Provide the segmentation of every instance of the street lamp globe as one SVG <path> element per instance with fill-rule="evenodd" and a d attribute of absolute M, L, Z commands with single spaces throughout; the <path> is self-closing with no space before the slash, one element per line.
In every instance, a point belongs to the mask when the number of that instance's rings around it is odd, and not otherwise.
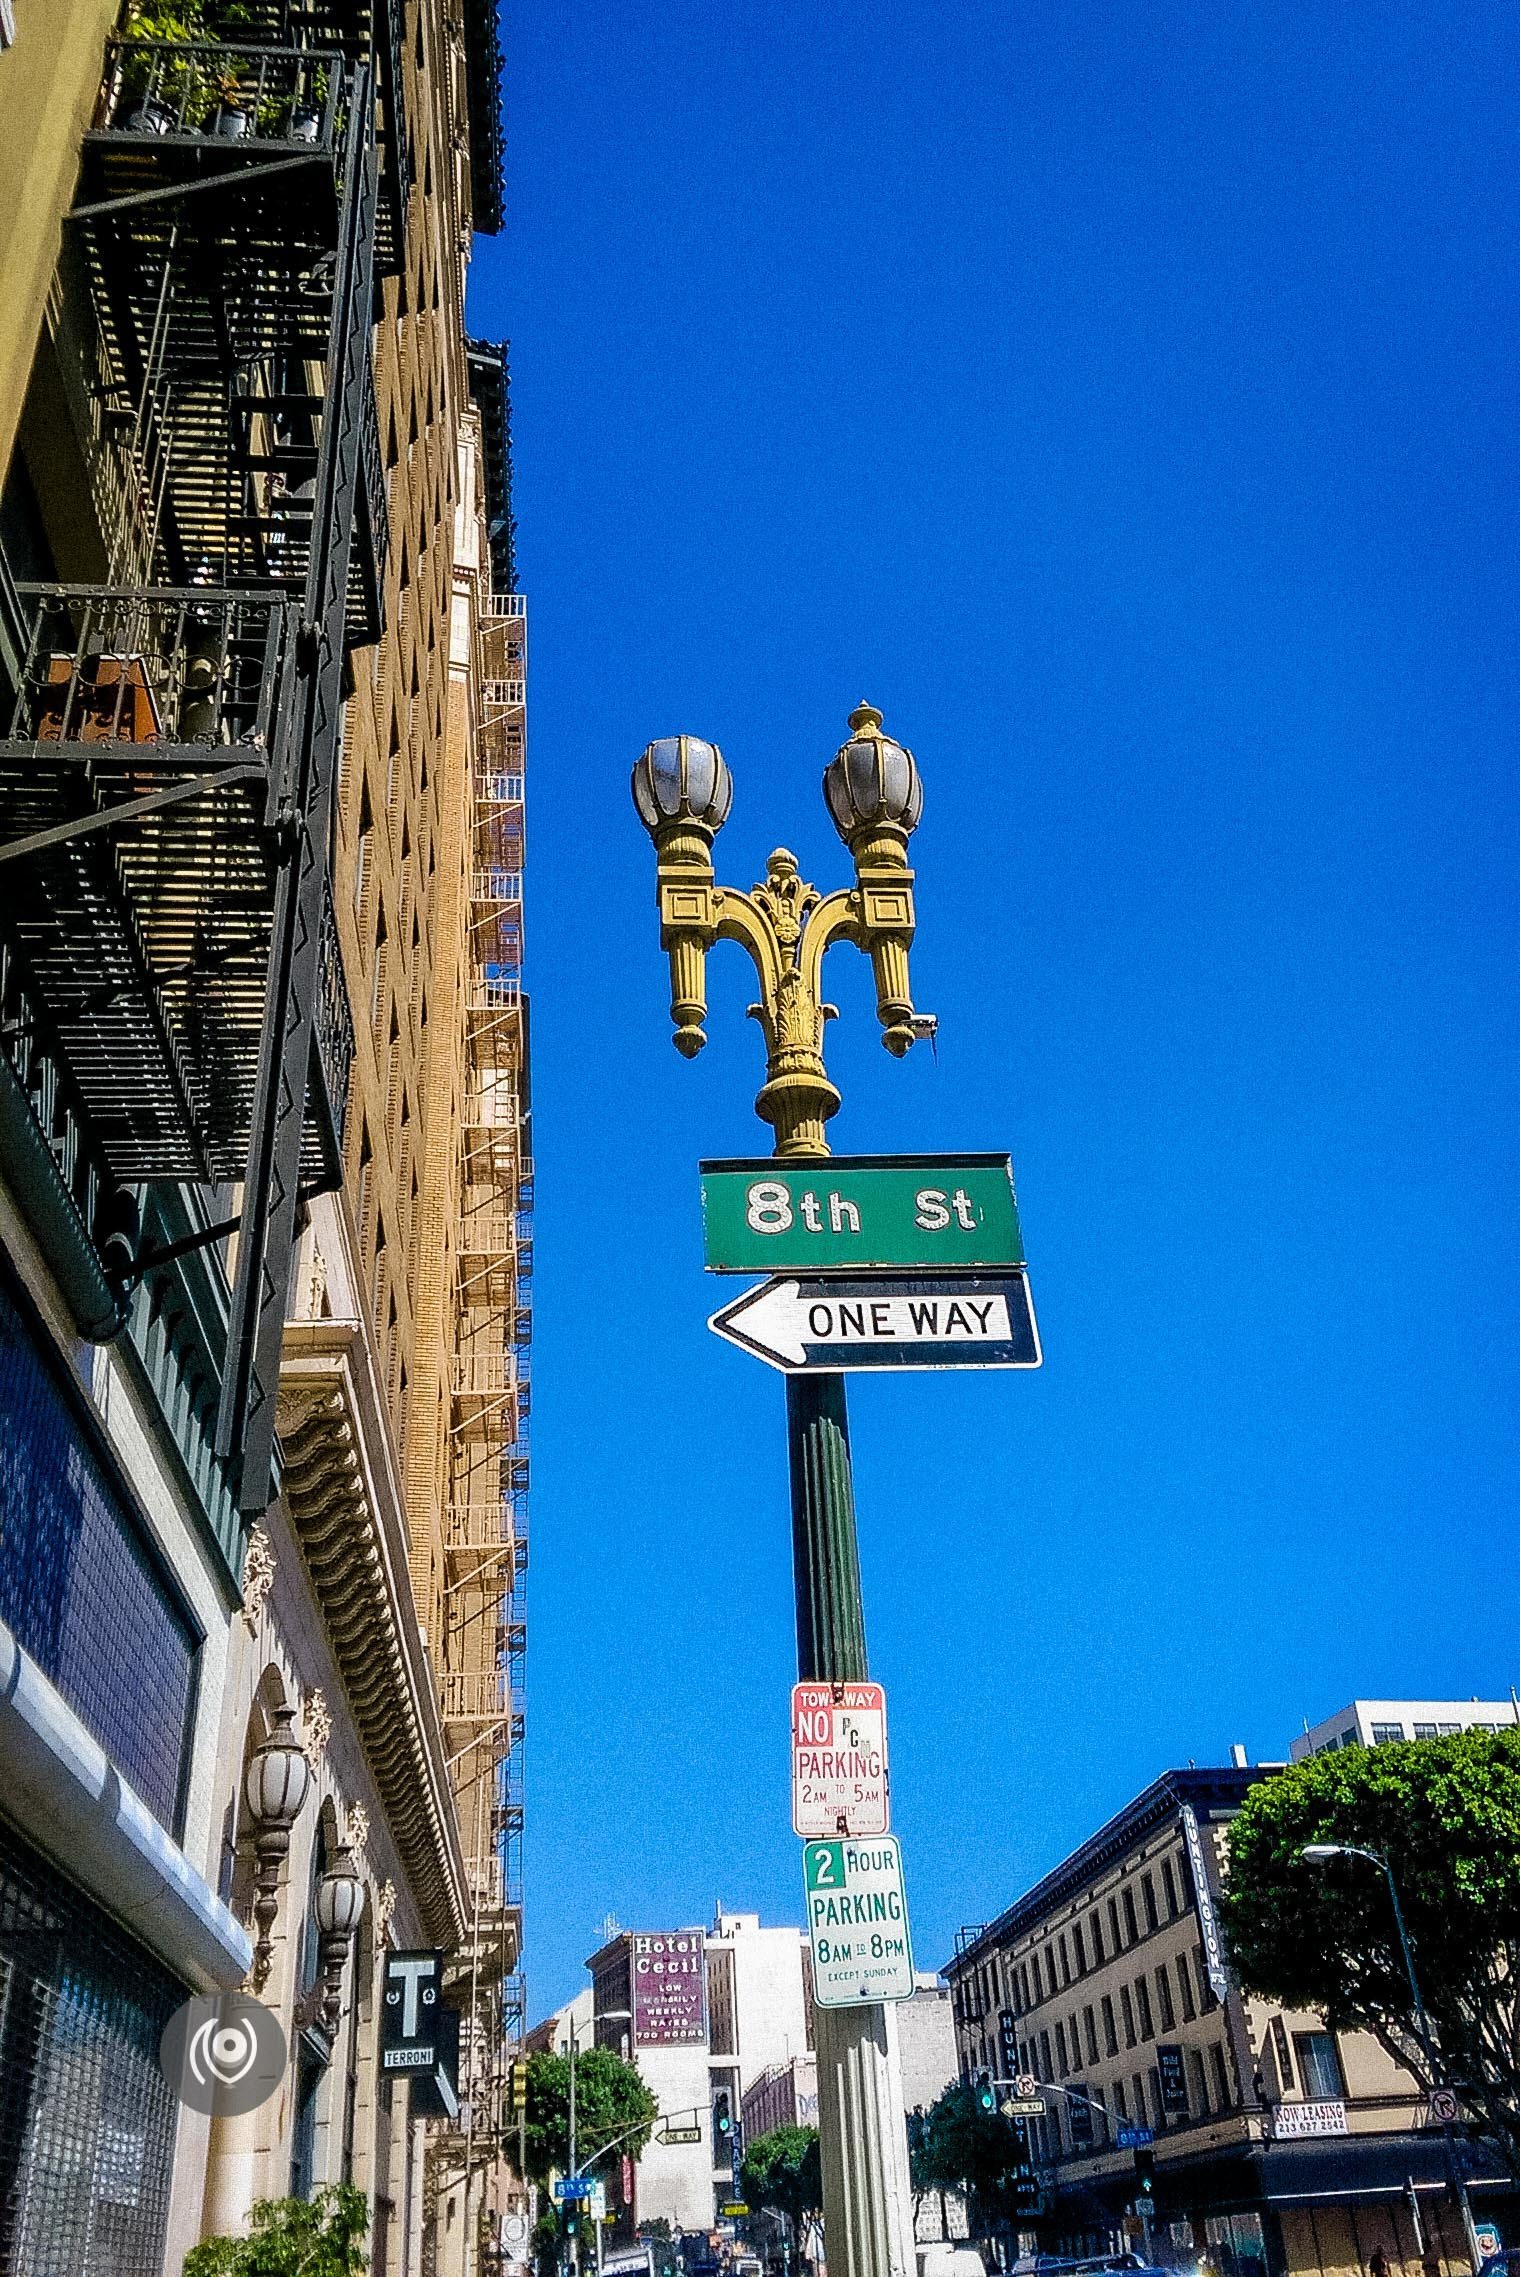
<path fill-rule="evenodd" d="M 365 1887 L 347 1847 L 339 1851 L 336 1862 L 318 1880 L 314 1900 L 314 1913 L 318 1928 L 324 1936 L 350 1940 L 359 1924 L 364 1910 Z"/>
<path fill-rule="evenodd" d="M 912 753 L 882 732 L 882 713 L 863 701 L 849 716 L 851 739 L 839 748 L 823 775 L 824 796 L 837 831 L 848 845 L 864 831 L 885 826 L 904 835 L 911 833 L 921 818 L 923 798 L 921 779 Z"/>
<path fill-rule="evenodd" d="M 651 741 L 633 768 L 631 786 L 635 806 L 646 829 L 656 839 L 673 824 L 691 823 L 710 838 L 726 821 L 732 800 L 732 778 L 718 746 L 694 736 L 680 735 Z"/>

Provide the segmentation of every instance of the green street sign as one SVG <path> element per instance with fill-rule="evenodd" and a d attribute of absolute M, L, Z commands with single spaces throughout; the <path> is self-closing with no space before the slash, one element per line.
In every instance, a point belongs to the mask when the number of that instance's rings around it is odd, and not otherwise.
<path fill-rule="evenodd" d="M 831 1157 L 800 1164 L 767 1157 L 701 1163 L 706 1269 L 734 1273 L 828 1272 L 897 1267 L 936 1269 L 1015 1266 L 1024 1263 L 1009 1157 L 1000 1153 L 955 1155 Z"/>
<path fill-rule="evenodd" d="M 886 1835 L 869 1838 L 808 1841 L 803 1854 L 815 2004 L 821 2006 L 845 2006 L 911 1998 L 915 1989 L 900 1848 L 895 1836 Z"/>

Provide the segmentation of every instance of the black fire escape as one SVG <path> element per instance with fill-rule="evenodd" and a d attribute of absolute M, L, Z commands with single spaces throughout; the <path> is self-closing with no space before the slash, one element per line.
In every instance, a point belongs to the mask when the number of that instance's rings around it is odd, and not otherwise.
<path fill-rule="evenodd" d="M 397 264 L 411 171 L 401 99 L 400 0 L 377 10 L 339 0 L 258 0 L 240 7 L 237 43 L 112 40 L 59 273 L 86 341 L 100 417 L 91 477 L 112 574 L 105 585 L 26 584 L 5 593 L 17 684 L 0 728 L 0 1043 L 79 1202 L 78 1133 L 96 1165 L 83 1219 L 105 1263 L 128 1281 L 145 1260 L 121 1253 L 126 1188 L 158 1180 L 241 1187 L 230 1340 L 216 1439 L 250 1513 L 268 1500 L 281 1337 L 301 1200 L 338 1185 L 352 1025 L 331 909 L 329 843 L 349 650 L 378 638 L 388 528 L 371 359 L 378 275 Z"/>

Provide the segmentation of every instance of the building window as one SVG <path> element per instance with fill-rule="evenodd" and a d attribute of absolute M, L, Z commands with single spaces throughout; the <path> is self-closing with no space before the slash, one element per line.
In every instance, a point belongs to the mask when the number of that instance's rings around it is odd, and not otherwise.
<path fill-rule="evenodd" d="M 1454 1736 L 1462 1729 L 1459 1723 L 1443 1722 L 1438 1725 L 1438 1736 Z"/>
<path fill-rule="evenodd" d="M 1108 2056 L 1116 2055 L 1118 2048 L 1114 2008 L 1112 1998 L 1104 1994 L 1101 1999 L 1105 2051 Z"/>
<path fill-rule="evenodd" d="M 1133 2107 L 1137 2122 L 1142 2125 L 1148 2124 L 1147 2108 L 1142 2075 L 1138 2072 L 1132 2077 Z"/>
<path fill-rule="evenodd" d="M 1109 1943 L 1109 1953 L 1111 1957 L 1118 1954 L 1122 1947 L 1116 1899 L 1111 1897 L 1107 1902 L 1107 1908 L 1110 1932 Z"/>
<path fill-rule="evenodd" d="M 1100 1917 L 1096 1909 L 1090 1918 L 1089 1926 L 1094 1968 L 1100 1966 L 1105 1958 Z"/>
<path fill-rule="evenodd" d="M 1335 2038 L 1327 2032 L 1306 2032 L 1293 2035 L 1304 2096 L 1308 2101 L 1335 2101 L 1344 2098 L 1344 2083 Z"/>
<path fill-rule="evenodd" d="M 1094 2008 L 1089 2005 L 1084 2009 L 1083 2018 L 1087 2056 L 1090 2064 L 1096 2064 L 1098 2060 L 1098 2048 Z"/>
<path fill-rule="evenodd" d="M 1094 2107 L 1093 2117 L 1099 2144 L 1106 2143 L 1108 2131 L 1108 2117 L 1105 2093 L 1103 2087 L 1094 2087 L 1092 2091 L 1092 2099 Z"/>
<path fill-rule="evenodd" d="M 1371 1727 L 1373 1745 L 1403 1742 L 1405 1736 L 1402 1723 L 1374 1723 Z"/>
<path fill-rule="evenodd" d="M 1116 2081 L 1112 2090 L 1115 2113 L 1121 2123 L 1128 2123 L 1129 2114 L 1125 2088 L 1122 2082 Z"/>
<path fill-rule="evenodd" d="M 1141 2039 L 1148 2040 L 1154 2036 L 1154 2030 L 1149 1990 L 1145 1977 L 1140 1977 L 1135 1984 L 1135 1992 L 1138 2009 Z"/>
<path fill-rule="evenodd" d="M 1194 1949 L 1193 1965 L 1196 1972 L 1199 1990 L 1199 2001 L 1201 2012 L 1207 2014 L 1219 2004 L 1210 1980 L 1201 1947 Z"/>
<path fill-rule="evenodd" d="M 1039 2035 L 1040 2059 L 1040 2075 L 1044 2081 L 1051 2082 L 1054 2076 L 1051 2060 L 1051 2047 L 1049 2031 L 1042 2030 Z"/>
<path fill-rule="evenodd" d="M 53 1362 L 45 1331 L 35 1329 L 0 1279 L 0 1378 L 6 1393 L 0 1424 L 0 1616 L 164 1828 L 177 1835 L 181 1822 L 181 1791 L 194 1708 L 199 1636 L 177 1601 L 134 1512 L 95 1443 L 92 1412 L 68 1390 Z"/>
<path fill-rule="evenodd" d="M 1142 1876 L 1141 1886 L 1144 1911 L 1148 1931 L 1154 1931 L 1159 1925 L 1159 1920 L 1153 1876 L 1148 1872 Z"/>
<path fill-rule="evenodd" d="M 1062 1986 L 1069 1986 L 1072 1980 L 1072 1976 L 1067 1941 L 1064 1931 L 1058 1937 Z"/>
<path fill-rule="evenodd" d="M 153 1957 L 70 1885 L 58 1868 L 7 1831 L 0 1839 L 0 2128 L 7 2186 L 0 2193 L 0 2270 L 110 2272 L 112 2277 L 154 2277 L 161 2270 L 178 2106 L 157 2062 L 160 2035 L 186 1991 Z"/>
<path fill-rule="evenodd" d="M 1156 1970 L 1155 1975 L 1161 2028 L 1169 2033 L 1174 2028 L 1175 2016 L 1172 1998 L 1169 1973 L 1164 1962 Z"/>
<path fill-rule="evenodd" d="M 1125 1946 L 1132 1946 L 1138 1939 L 1139 1934 L 1137 1924 L 1133 1890 L 1126 1885 L 1121 1894 L 1121 1899 L 1125 1930 Z"/>
<path fill-rule="evenodd" d="M 1163 1889 L 1166 1901 L 1168 1919 L 1173 1919 L 1178 1915 L 1179 1907 L 1175 1878 L 1173 1873 L 1171 1861 L 1167 1859 L 1162 1862 L 1161 1871 Z"/>
<path fill-rule="evenodd" d="M 1064 2025 L 1058 2021 L 1055 2027 L 1055 2048 L 1059 2076 L 1063 2079 L 1068 2076 L 1067 2043 Z"/>
<path fill-rule="evenodd" d="M 1232 2100 L 1225 2047 L 1222 2042 L 1216 2042 L 1211 2050 L 1219 2108 L 1222 2112 L 1230 2107 Z"/>
<path fill-rule="evenodd" d="M 1188 2064 L 1192 2082 L 1192 2104 L 1200 2118 L 1207 2119 L 1210 2115 L 1210 2101 L 1202 2052 L 1196 2048 L 1188 2049 Z"/>
<path fill-rule="evenodd" d="M 1120 2000 L 1126 2047 L 1133 2048 L 1136 2043 L 1136 2036 L 1131 1989 L 1126 1985 L 1120 1989 Z"/>
<path fill-rule="evenodd" d="M 1433 1722 L 1417 1722 L 1413 1726 L 1413 1735 L 1416 1741 L 1433 1739 L 1438 1736 L 1437 1725 Z"/>
<path fill-rule="evenodd" d="M 1087 1968 L 1087 1962 L 1082 1923 L 1077 1922 L 1072 1925 L 1072 1943 L 1077 1976 L 1085 1975 Z"/>

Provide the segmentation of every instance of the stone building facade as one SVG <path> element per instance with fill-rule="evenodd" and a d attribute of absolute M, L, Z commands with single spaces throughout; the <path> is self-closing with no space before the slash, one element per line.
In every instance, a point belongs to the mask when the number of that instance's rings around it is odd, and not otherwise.
<path fill-rule="evenodd" d="M 375 2272 L 476 2271 L 512 2194 L 495 2154 L 501 2075 L 521 2018 L 521 1767 L 532 1182 L 522 935 L 526 617 L 513 566 L 505 363 L 462 320 L 471 231 L 500 227 L 497 29 L 490 0 L 210 0 L 163 11 L 22 0 L 0 71 L 0 489 L 0 1695 L 0 2267 L 158 2277 L 199 2237 L 238 2229 L 254 2199 L 350 2180 L 369 2198 Z M 244 2118 L 210 2120 L 179 2103 L 156 2061 L 160 2029 L 186 1996 L 252 1984 L 283 2025 L 290 2058 L 276 2092 Z M 378 1985 L 393 1951 L 441 1951 L 460 2030 L 459 2076 L 434 2115 L 380 2060 Z M 274 1828 L 250 1767 L 299 1754 L 294 1823 Z"/>
<path fill-rule="evenodd" d="M 1452 2269 L 1468 2268 L 1457 2213 L 1449 2202 L 1443 2140 L 1424 2095 L 1370 2034 L 1330 2034 L 1323 2020 L 1244 1995 L 1229 1968 L 1218 1924 L 1226 1828 L 1262 1769 L 1168 1771 L 989 1925 L 963 1931 L 944 1973 L 951 1986 L 962 2074 L 1033 2075 L 1048 2115 L 1025 2123 L 1043 2200 L 1026 2233 L 1030 2248 L 1085 2253 L 1144 2247 L 1151 2259 L 1184 2269 L 1204 2259 L 1225 2277 L 1365 2272 L 1379 2248 L 1392 2268 L 1416 2277 L 1427 2250 Z M 1147 2238 L 1136 2219 L 1135 2129 L 1156 2161 L 1155 2202 Z M 1470 2182 L 1477 2211 L 1509 2202 L 1498 2176 L 1478 2163 Z"/>

